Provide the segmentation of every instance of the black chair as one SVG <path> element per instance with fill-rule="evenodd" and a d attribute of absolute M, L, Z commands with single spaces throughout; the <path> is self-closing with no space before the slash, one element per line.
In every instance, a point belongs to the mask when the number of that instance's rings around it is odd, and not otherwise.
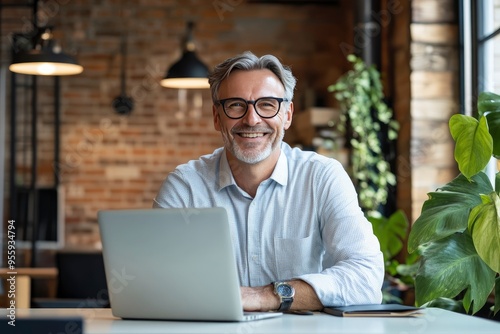
<path fill-rule="evenodd" d="M 98 251 L 82 251 L 67 250 L 63 251 L 58 251 L 55 256 L 56 265 L 58 269 L 57 290 L 56 298 L 33 298 L 32 303 L 32 307 L 53 308 L 96 308 L 109 307 L 109 298 L 104 267 L 102 252 Z"/>

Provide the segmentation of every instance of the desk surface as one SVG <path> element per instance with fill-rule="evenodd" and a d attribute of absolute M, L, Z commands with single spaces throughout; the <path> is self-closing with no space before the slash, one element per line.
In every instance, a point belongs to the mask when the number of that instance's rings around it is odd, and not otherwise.
<path fill-rule="evenodd" d="M 204 322 L 158 321 L 122 320 L 113 316 L 110 309 L 16 309 L 16 318 L 31 317 L 84 317 L 84 333 L 139 333 L 253 333 L 284 333 L 288 334 L 299 333 L 436 333 L 500 333 L 500 322 L 469 316 L 435 308 L 424 309 L 424 315 L 416 318 L 345 318 L 319 313 L 312 315 L 285 315 L 281 317 L 242 323 Z M 7 309 L 1 309 L 0 314 L 3 323 L 6 319 Z"/>

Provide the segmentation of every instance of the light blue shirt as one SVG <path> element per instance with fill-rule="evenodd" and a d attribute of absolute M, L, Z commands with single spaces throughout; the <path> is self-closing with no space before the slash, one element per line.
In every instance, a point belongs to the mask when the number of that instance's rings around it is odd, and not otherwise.
<path fill-rule="evenodd" d="M 381 287 L 384 275 L 384 264 L 378 240 L 373 234 L 371 225 L 359 207 L 356 193 L 351 180 L 340 163 L 333 159 L 311 152 L 301 150 L 282 143 L 281 154 L 271 177 L 260 184 L 254 199 L 239 187 L 233 177 L 223 148 L 216 149 L 213 153 L 179 166 L 167 176 L 152 205 L 157 208 L 180 207 L 224 207 L 228 214 L 241 286 L 263 286 L 274 281 L 294 278 L 304 280 L 312 286 L 324 306 L 379 303 L 382 299 Z"/>

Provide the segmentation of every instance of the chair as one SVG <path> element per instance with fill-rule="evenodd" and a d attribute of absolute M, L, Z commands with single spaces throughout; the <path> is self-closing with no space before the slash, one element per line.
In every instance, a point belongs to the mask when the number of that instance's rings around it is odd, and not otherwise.
<path fill-rule="evenodd" d="M 96 308 L 109 307 L 109 298 L 104 267 L 102 252 L 98 251 L 86 251 L 62 250 L 55 253 L 55 257 L 56 267 L 58 268 L 57 289 L 56 298 L 33 298 L 32 303 L 32 307 L 52 308 Z"/>

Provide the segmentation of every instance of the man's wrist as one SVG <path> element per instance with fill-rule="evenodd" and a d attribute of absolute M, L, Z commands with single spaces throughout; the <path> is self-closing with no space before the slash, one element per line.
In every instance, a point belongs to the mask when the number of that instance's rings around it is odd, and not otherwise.
<path fill-rule="evenodd" d="M 289 282 L 285 281 L 277 281 L 270 284 L 273 286 L 273 292 L 278 300 L 278 305 L 277 311 L 284 312 L 288 311 L 291 307 L 294 299 L 295 294 L 295 290 L 293 286 Z"/>

